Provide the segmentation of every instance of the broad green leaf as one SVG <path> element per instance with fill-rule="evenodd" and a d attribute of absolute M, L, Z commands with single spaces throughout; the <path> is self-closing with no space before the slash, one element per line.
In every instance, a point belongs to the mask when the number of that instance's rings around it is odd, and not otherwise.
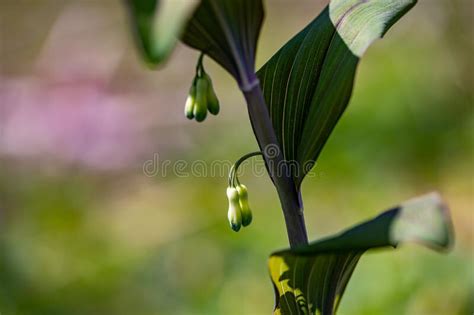
<path fill-rule="evenodd" d="M 405 202 L 399 206 L 385 212 L 373 219 L 360 224 L 341 233 L 293 250 L 284 250 L 273 253 L 269 260 L 270 275 L 275 289 L 276 299 L 274 314 L 316 314 L 329 315 L 335 313 L 345 289 L 358 262 L 363 253 L 371 248 L 390 247 L 396 247 L 401 243 L 410 241 L 420 243 L 436 250 L 448 249 L 452 242 L 452 227 L 448 211 L 438 194 L 433 193 Z"/>
<path fill-rule="evenodd" d="M 131 18 L 131 25 L 136 36 L 137 43 L 141 50 L 146 61 L 152 65 L 156 65 L 164 61 L 172 51 L 185 25 L 193 11 L 198 4 L 200 0 L 127 0 L 127 2 Z"/>
<path fill-rule="evenodd" d="M 346 107 L 351 95 L 356 68 L 360 57 L 368 46 L 376 39 L 380 37 L 406 12 L 415 4 L 417 0 L 332 0 L 322 13 L 281 48 L 257 73 L 271 117 L 275 132 L 281 145 L 285 160 L 298 163 L 298 171 L 292 174 L 298 186 L 314 164 L 329 136 Z"/>
<path fill-rule="evenodd" d="M 259 36 L 264 14 L 262 0 L 202 0 L 188 24 L 182 37 L 183 42 L 192 47 L 202 51 L 212 58 L 233 75 L 242 90 L 247 91 L 256 84 L 256 80 L 254 66 L 257 41 Z"/>

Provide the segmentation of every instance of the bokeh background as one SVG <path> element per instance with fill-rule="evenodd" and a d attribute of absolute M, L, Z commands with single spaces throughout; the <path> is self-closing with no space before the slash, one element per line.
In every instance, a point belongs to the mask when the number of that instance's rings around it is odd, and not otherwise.
<path fill-rule="evenodd" d="M 226 177 L 222 176 L 145 176 L 142 166 L 152 159 L 196 161 L 234 160 L 257 148 L 247 116 L 244 101 L 231 77 L 210 60 L 204 60 L 222 104 L 221 114 L 200 124 L 183 118 L 184 102 L 193 74 L 197 53 L 180 45 L 168 63 L 157 72 L 147 69 L 134 49 L 121 1 L 103 0 L 0 0 L 0 311 L 1 315 L 184 314 L 272 314 L 273 294 L 265 263 L 270 252 L 288 245 L 278 199 L 269 178 L 246 173 L 240 178 L 248 187 L 255 220 L 251 226 L 236 234 L 227 225 Z M 388 33 L 387 37 L 370 48 L 360 63 L 352 101 L 303 187 L 308 233 L 313 240 L 373 216 L 399 202 L 432 190 L 439 190 L 450 205 L 456 233 L 456 245 L 447 256 L 410 244 L 396 251 L 384 250 L 367 253 L 359 263 L 342 301 L 339 315 L 370 314 L 452 315 L 474 313 L 473 202 L 473 0 L 426 0 L 421 2 Z M 326 1 L 306 0 L 295 1 L 266 0 L 267 15 L 258 51 L 258 65 L 262 65 L 281 45 L 306 24 L 324 7 Z"/>

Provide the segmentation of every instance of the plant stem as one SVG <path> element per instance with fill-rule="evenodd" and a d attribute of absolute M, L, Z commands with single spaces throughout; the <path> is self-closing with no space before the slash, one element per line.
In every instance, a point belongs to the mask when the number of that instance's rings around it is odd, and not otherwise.
<path fill-rule="evenodd" d="M 239 186 L 240 184 L 237 174 L 238 170 L 238 169 L 243 162 L 249 158 L 260 155 L 263 155 L 263 153 L 259 151 L 255 152 L 252 152 L 247 154 L 243 156 L 238 160 L 234 164 L 231 168 L 229 175 L 228 181 L 229 187 L 234 187 L 235 181 Z"/>
<path fill-rule="evenodd" d="M 298 191 L 291 175 L 288 171 L 289 169 L 285 160 L 274 130 L 268 110 L 259 84 L 256 84 L 251 90 L 243 92 L 247 102 L 250 119 L 258 143 L 263 155 L 268 172 L 277 190 L 281 204 L 285 219 L 288 237 L 291 248 L 308 243 L 303 211 L 303 205 Z M 269 155 L 269 148 L 274 148 L 278 152 L 273 152 Z"/>

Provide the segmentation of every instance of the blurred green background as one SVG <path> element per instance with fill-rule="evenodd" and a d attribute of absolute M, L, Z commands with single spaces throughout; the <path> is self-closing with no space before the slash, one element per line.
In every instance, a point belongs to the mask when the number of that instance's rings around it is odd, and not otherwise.
<path fill-rule="evenodd" d="M 126 13 L 120 1 L 1 0 L 0 5 L 0 101 L 0 311 L 1 315 L 178 314 L 271 314 L 274 298 L 265 263 L 270 252 L 288 245 L 278 198 L 268 177 L 246 173 L 240 178 L 248 187 L 255 222 L 237 234 L 229 229 L 226 217 L 226 176 L 178 176 L 171 171 L 151 176 L 144 174 L 144 165 L 162 166 L 161 161 L 230 161 L 257 148 L 247 116 L 244 101 L 231 77 L 210 60 L 205 60 L 223 107 L 220 114 L 200 124 L 184 119 L 183 108 L 198 53 L 180 45 L 168 63 L 158 71 L 149 71 L 138 57 L 128 31 Z M 426 0 L 421 2 L 387 34 L 387 38 L 372 45 L 360 63 L 352 101 L 303 187 L 308 234 L 314 240 L 366 219 L 408 198 L 438 189 L 450 205 L 457 241 L 449 255 L 441 255 L 411 244 L 396 251 L 382 250 L 367 253 L 361 260 L 343 298 L 339 315 L 366 314 L 458 315 L 474 313 L 473 192 L 473 1 Z M 258 65 L 262 65 L 281 45 L 319 13 L 326 1 L 306 0 L 295 1 L 266 0 L 267 13 L 258 53 Z"/>

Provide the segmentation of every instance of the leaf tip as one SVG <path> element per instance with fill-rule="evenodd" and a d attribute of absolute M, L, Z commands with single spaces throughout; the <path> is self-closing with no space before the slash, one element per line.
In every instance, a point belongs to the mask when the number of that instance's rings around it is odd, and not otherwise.
<path fill-rule="evenodd" d="M 411 199 L 401 204 L 398 219 L 391 231 L 391 238 L 397 242 L 406 241 L 412 241 L 421 243 L 433 249 L 440 251 L 444 251 L 448 250 L 453 246 L 454 240 L 454 232 L 448 206 L 438 192 L 432 192 L 427 194 Z"/>

